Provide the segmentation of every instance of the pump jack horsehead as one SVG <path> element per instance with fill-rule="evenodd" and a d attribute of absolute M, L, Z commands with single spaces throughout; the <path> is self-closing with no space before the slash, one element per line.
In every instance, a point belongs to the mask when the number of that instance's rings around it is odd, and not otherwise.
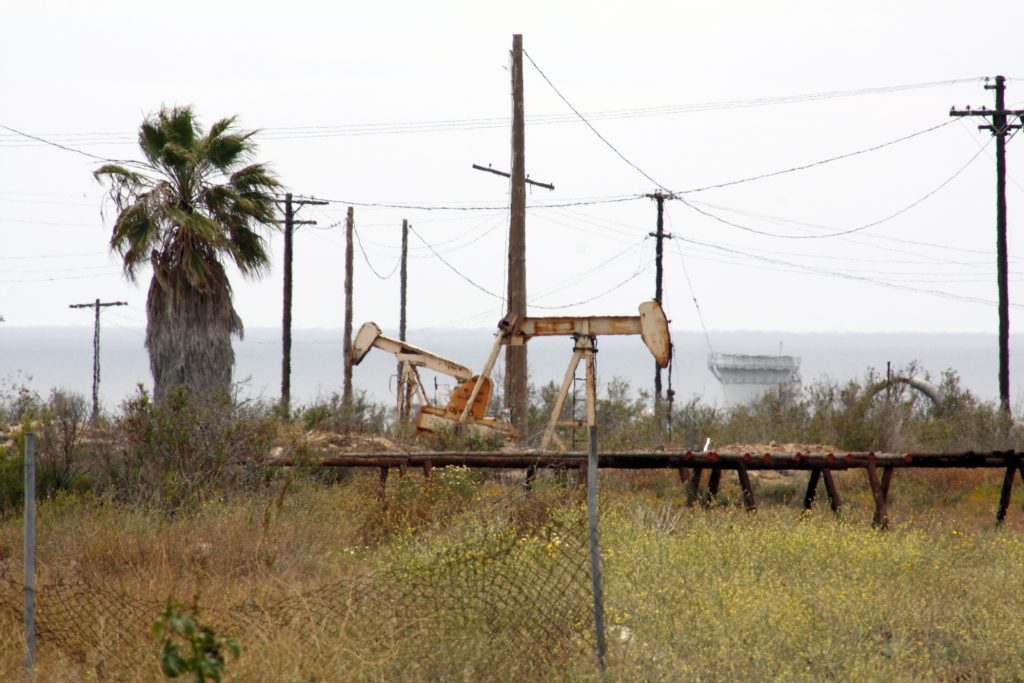
<path fill-rule="evenodd" d="M 499 322 L 499 330 L 492 350 L 466 401 L 466 405 L 456 422 L 467 425 L 472 416 L 471 407 L 482 392 L 490 393 L 489 375 L 503 345 L 521 345 L 538 336 L 571 336 L 574 340 L 573 353 L 540 444 L 542 450 L 548 449 L 553 441 L 560 441 L 554 432 L 557 426 L 579 427 L 576 422 L 560 423 L 559 418 L 577 368 L 581 360 L 585 362 L 586 374 L 586 427 L 596 426 L 596 337 L 606 335 L 640 335 L 661 369 L 667 366 L 670 361 L 672 348 L 667 319 L 660 304 L 653 300 L 639 304 L 639 316 L 541 317 L 527 317 L 519 319 L 511 313 Z"/>

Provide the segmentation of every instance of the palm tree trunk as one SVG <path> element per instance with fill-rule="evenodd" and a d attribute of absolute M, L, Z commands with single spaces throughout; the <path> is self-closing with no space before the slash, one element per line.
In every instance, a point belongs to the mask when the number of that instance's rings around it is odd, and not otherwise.
<path fill-rule="evenodd" d="M 230 288 L 226 276 L 215 279 L 216 284 L 208 291 L 201 291 L 190 285 L 182 276 L 164 270 L 152 278 L 147 301 L 147 330 L 146 341 L 154 383 L 154 398 L 161 401 L 177 387 L 183 387 L 188 393 L 196 395 L 226 394 L 230 391 L 234 361 L 231 334 L 243 335 L 242 323 L 232 305 Z"/>

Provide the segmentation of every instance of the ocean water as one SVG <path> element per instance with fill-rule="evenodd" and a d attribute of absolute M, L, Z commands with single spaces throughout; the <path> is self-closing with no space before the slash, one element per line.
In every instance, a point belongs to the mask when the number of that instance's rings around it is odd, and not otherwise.
<path fill-rule="evenodd" d="M 982 399 L 994 401 L 998 396 L 996 339 L 994 335 L 894 333 L 877 334 L 799 333 L 760 331 L 725 331 L 709 333 L 715 351 L 728 353 L 783 354 L 801 357 L 801 373 L 805 387 L 823 378 L 841 381 L 863 377 L 869 366 L 884 374 L 887 361 L 897 368 L 915 362 L 921 371 L 937 379 L 945 369 L 955 369 L 964 385 Z M 0 384 L 22 383 L 43 394 L 57 387 L 91 396 L 92 366 L 92 327 L 20 327 L 0 325 Z M 293 332 L 292 395 L 294 404 L 308 403 L 342 391 L 342 335 L 339 329 L 300 329 Z M 101 402 L 105 409 L 115 408 L 140 385 L 152 387 L 142 328 L 103 327 L 101 339 Z M 279 395 L 281 371 L 280 329 L 257 328 L 248 330 L 244 340 L 235 342 L 236 360 L 235 376 L 242 397 L 273 400 Z M 672 333 L 676 351 L 671 380 L 679 401 L 697 397 L 711 404 L 724 405 L 723 389 L 707 368 L 708 344 L 701 332 L 677 331 Z M 634 390 L 653 387 L 654 361 L 638 337 L 603 337 L 598 340 L 597 368 L 602 390 L 614 376 L 627 381 Z M 424 329 L 409 331 L 409 342 L 479 370 L 494 342 L 491 329 Z M 393 357 L 374 348 L 354 370 L 354 386 L 376 402 L 393 403 L 396 364 Z M 570 338 L 536 338 L 529 344 L 530 381 L 537 385 L 562 379 L 573 347 Z M 1011 344 L 1011 398 L 1016 406 L 1024 402 L 1024 346 Z M 424 383 L 443 399 L 452 380 L 423 372 Z M 668 385 L 668 372 L 663 372 L 663 384 Z M 383 333 L 397 336 L 392 329 Z"/>

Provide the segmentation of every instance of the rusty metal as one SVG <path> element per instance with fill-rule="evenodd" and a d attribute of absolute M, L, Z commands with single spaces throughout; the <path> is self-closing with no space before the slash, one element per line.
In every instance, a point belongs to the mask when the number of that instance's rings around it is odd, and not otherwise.
<path fill-rule="evenodd" d="M 639 316 L 591 316 L 587 317 L 569 316 L 558 316 L 556 317 L 525 317 L 512 330 L 509 336 L 519 336 L 528 339 L 538 336 L 561 336 L 584 335 L 602 336 L 609 335 L 638 335 L 641 331 Z"/>
<path fill-rule="evenodd" d="M 822 477 L 824 480 L 827 494 L 829 499 L 830 507 L 833 513 L 838 514 L 841 507 L 841 501 L 836 488 L 832 474 L 832 470 L 828 468 L 822 469 Z"/>
<path fill-rule="evenodd" d="M 813 469 L 810 473 L 807 487 L 803 503 L 804 510 L 810 510 L 816 497 L 817 488 L 821 477 L 821 469 Z"/>
<path fill-rule="evenodd" d="M 642 339 L 654 357 L 659 368 L 664 368 L 668 366 L 671 356 L 671 339 L 667 319 L 659 301 L 649 301 L 643 303 L 639 306 L 641 334 Z"/>
<path fill-rule="evenodd" d="M 872 526 L 884 529 L 888 526 L 888 520 L 886 512 L 886 495 L 883 491 L 878 475 L 876 463 L 869 462 L 866 469 L 868 479 L 875 505 Z M 891 470 L 891 466 L 887 469 Z"/>
<path fill-rule="evenodd" d="M 741 487 L 745 509 L 749 512 L 756 511 L 756 504 L 751 483 L 745 463 L 741 461 L 737 467 L 737 474 Z"/>
<path fill-rule="evenodd" d="M 487 417 L 494 384 L 488 375 L 496 357 L 496 350 L 484 372 L 477 376 L 468 368 L 448 359 L 403 341 L 384 336 L 376 323 L 368 322 L 362 325 L 352 345 L 353 364 L 358 364 L 371 348 L 377 348 L 394 355 L 400 364 L 398 395 L 398 416 L 410 413 L 412 388 L 420 399 L 420 408 L 413 421 L 419 431 L 434 432 L 463 423 L 476 433 L 486 436 L 495 435 L 510 437 L 514 434 L 509 423 Z M 429 401 L 418 372 L 421 366 L 460 381 L 452 391 L 447 404 L 442 410 Z"/>
<path fill-rule="evenodd" d="M 559 441 L 554 429 L 559 425 L 559 421 L 568 392 L 575 376 L 575 373 L 584 352 L 579 343 L 582 340 L 577 340 L 577 345 L 571 358 L 561 386 L 557 395 L 549 420 L 542 437 L 541 446 L 542 450 L 548 448 L 553 440 Z M 589 344 L 590 338 L 586 338 Z"/>
<path fill-rule="evenodd" d="M 934 453 L 880 453 L 856 452 L 843 454 L 821 453 L 810 454 L 790 453 L 771 453 L 767 454 L 676 451 L 606 451 L 599 455 L 599 467 L 614 469 L 653 469 L 710 468 L 734 470 L 741 461 L 748 470 L 800 470 L 826 472 L 865 468 L 870 462 L 882 467 L 914 469 L 919 468 L 958 468 L 1005 469 L 1010 462 L 1017 466 L 1021 455 L 1013 451 Z M 564 452 L 520 450 L 516 451 L 437 452 L 433 451 L 415 451 L 391 454 L 369 453 L 351 453 L 325 457 L 314 463 L 320 466 L 374 467 L 385 466 L 418 466 L 426 460 L 432 460 L 436 466 L 465 466 L 521 469 L 533 465 L 540 467 L 576 467 L 586 462 L 587 453 L 579 451 Z M 296 464 L 287 458 L 271 463 L 287 467 Z"/>
<path fill-rule="evenodd" d="M 1018 469 L 1021 469 L 1021 462 L 1019 457 L 1007 457 L 996 520 L 998 525 L 1004 521 L 1011 498 L 1014 481 Z M 1024 476 L 1024 470 L 1022 470 L 1022 476 Z"/>
<path fill-rule="evenodd" d="M 687 489 L 686 502 L 686 507 L 692 507 L 698 499 L 700 485 L 704 468 L 698 467 L 694 467 L 692 476 Z"/>
<path fill-rule="evenodd" d="M 485 380 L 489 380 L 490 374 L 497 360 L 502 344 L 502 335 L 498 334 L 485 364 L 478 376 L 467 400 L 467 404 L 464 410 L 456 421 L 456 424 L 464 424 L 470 416 L 470 408 L 475 402 L 478 396 L 483 389 Z"/>
<path fill-rule="evenodd" d="M 715 503 L 720 489 L 722 469 L 719 467 L 713 467 L 709 477 L 708 488 L 702 501 L 703 507 L 709 507 Z"/>
<path fill-rule="evenodd" d="M 739 478 L 745 507 L 753 510 L 756 506 L 748 473 L 752 471 L 779 470 L 807 470 L 810 475 L 803 503 L 805 510 L 812 507 L 819 483 L 823 480 L 832 512 L 839 513 L 841 501 L 832 472 L 860 469 L 866 470 L 875 505 L 873 523 L 884 529 L 888 523 L 888 500 L 892 477 L 896 469 L 945 468 L 1003 469 L 1004 475 L 996 522 L 1004 521 L 1008 508 L 1017 471 L 1024 477 L 1024 464 L 1019 453 L 1013 450 L 981 452 L 905 453 L 856 452 L 843 454 L 825 453 L 729 453 L 678 451 L 634 452 L 627 451 L 602 453 L 597 456 L 597 468 L 633 470 L 654 469 L 675 469 L 686 488 L 686 504 L 690 506 L 699 501 L 706 505 L 718 494 L 723 470 L 735 470 Z M 574 469 L 586 480 L 589 453 L 576 451 L 568 452 L 535 451 L 447 452 L 422 451 L 398 454 L 354 453 L 325 457 L 312 464 L 324 467 L 355 467 L 398 468 L 402 476 L 409 467 L 421 467 L 428 477 L 432 468 L 453 466 L 502 469 L 529 469 L 533 472 L 541 468 Z M 705 469 L 712 470 L 705 496 L 699 496 L 702 476 Z M 276 466 L 309 465 L 283 458 L 269 464 Z M 383 487 L 387 476 L 382 470 L 381 483 Z"/>
<path fill-rule="evenodd" d="M 386 486 L 390 467 L 379 467 L 378 484 L 378 499 L 383 500 L 386 490 Z"/>
<path fill-rule="evenodd" d="M 401 361 L 416 367 L 423 367 L 462 380 L 469 380 L 473 373 L 469 368 L 443 357 L 403 341 L 384 336 L 378 326 L 372 322 L 367 322 L 361 326 L 352 345 L 352 363 L 357 366 L 369 350 L 375 347 L 392 354 Z"/>

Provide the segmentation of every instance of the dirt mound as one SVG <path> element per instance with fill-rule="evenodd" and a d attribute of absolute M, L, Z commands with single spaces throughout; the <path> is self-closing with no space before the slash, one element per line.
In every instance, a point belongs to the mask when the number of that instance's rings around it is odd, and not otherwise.
<path fill-rule="evenodd" d="M 816 454 L 839 453 L 844 451 L 832 445 L 795 443 L 777 443 L 773 441 L 768 443 L 745 444 L 741 443 L 732 443 L 712 448 L 715 452 L 726 453 L 745 453 L 758 454 L 771 453 L 775 454 L 786 453 Z"/>

